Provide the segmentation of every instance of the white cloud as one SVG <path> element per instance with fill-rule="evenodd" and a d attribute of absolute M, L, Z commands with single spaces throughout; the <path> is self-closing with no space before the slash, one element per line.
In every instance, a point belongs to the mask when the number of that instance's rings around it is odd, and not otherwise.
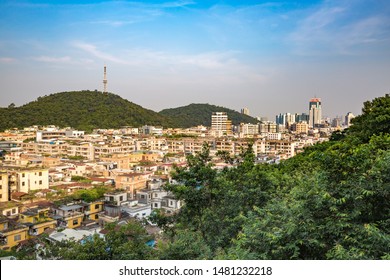
<path fill-rule="evenodd" d="M 295 54 L 304 55 L 313 55 L 352 54 L 356 55 L 364 53 L 364 48 L 366 44 L 374 44 L 386 41 L 390 33 L 390 21 L 388 17 L 380 12 L 367 10 L 365 14 L 358 14 L 362 7 L 352 2 L 344 1 L 327 1 L 312 11 L 298 23 L 297 27 L 288 37 L 288 41 L 293 44 Z"/>
<path fill-rule="evenodd" d="M 44 56 L 40 56 L 38 57 L 34 57 L 33 59 L 40 62 L 55 63 L 67 63 L 71 62 L 71 58 L 68 56 L 58 57 Z"/>
<path fill-rule="evenodd" d="M 17 59 L 10 57 L 0 57 L 0 63 L 12 63 L 17 61 Z"/>
<path fill-rule="evenodd" d="M 96 46 L 92 44 L 79 42 L 76 42 L 72 44 L 72 45 L 77 48 L 84 51 L 93 56 L 103 60 L 107 62 L 112 62 L 122 64 L 127 64 L 126 61 L 110 54 L 98 50 L 97 46 Z"/>

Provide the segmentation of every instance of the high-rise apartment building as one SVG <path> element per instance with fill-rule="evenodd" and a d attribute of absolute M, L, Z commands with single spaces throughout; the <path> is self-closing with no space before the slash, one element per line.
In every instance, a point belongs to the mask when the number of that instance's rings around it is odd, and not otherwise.
<path fill-rule="evenodd" d="M 317 125 L 321 124 L 322 117 L 321 100 L 320 98 L 312 98 L 309 103 L 309 127 L 314 127 Z"/>
<path fill-rule="evenodd" d="M 247 108 L 243 108 L 242 110 L 241 108 L 241 113 L 247 115 L 249 115 L 249 109 Z"/>
<path fill-rule="evenodd" d="M 276 123 L 277 125 L 281 125 L 285 127 L 289 127 L 294 123 L 296 122 L 296 114 L 286 113 L 284 114 L 280 114 L 276 116 Z"/>
<path fill-rule="evenodd" d="M 351 125 L 351 120 L 356 117 L 350 112 L 349 111 L 345 117 L 345 121 L 344 124 L 347 128 L 348 127 Z"/>
<path fill-rule="evenodd" d="M 232 124 L 230 120 L 229 120 L 226 112 L 214 112 L 212 113 L 211 122 L 211 130 L 216 133 L 219 134 L 215 136 L 220 136 L 230 134 L 232 130 Z"/>

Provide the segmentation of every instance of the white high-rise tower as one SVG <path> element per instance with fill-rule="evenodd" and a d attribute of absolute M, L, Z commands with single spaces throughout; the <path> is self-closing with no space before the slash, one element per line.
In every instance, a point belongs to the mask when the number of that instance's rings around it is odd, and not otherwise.
<path fill-rule="evenodd" d="M 309 103 L 309 127 L 313 128 L 317 125 L 321 124 L 322 118 L 322 117 L 321 98 L 312 98 Z"/>

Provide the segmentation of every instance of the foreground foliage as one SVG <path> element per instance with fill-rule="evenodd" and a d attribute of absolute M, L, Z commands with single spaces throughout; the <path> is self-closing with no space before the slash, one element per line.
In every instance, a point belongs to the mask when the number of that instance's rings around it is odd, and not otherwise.
<path fill-rule="evenodd" d="M 217 173 L 212 169 L 207 147 L 195 157 L 189 156 L 189 168 L 177 168 L 174 177 L 180 184 L 167 187 L 178 197 L 185 201 L 185 206 L 175 219 L 175 230 L 171 229 L 171 241 L 176 250 L 184 252 L 184 243 L 182 250 L 178 246 L 177 237 L 189 232 L 203 238 L 203 242 L 197 241 L 210 249 L 214 258 L 223 259 L 390 259 L 390 141 L 390 97 L 387 95 L 365 103 L 363 114 L 355 119 L 351 129 L 342 134 L 335 135 L 331 141 L 307 149 L 301 154 L 278 165 L 253 165 L 254 156 L 249 149 L 241 155 L 241 162 L 237 167 Z M 211 253 L 207 250 L 202 258 L 209 258 Z M 194 257 L 188 254 L 188 259 Z"/>

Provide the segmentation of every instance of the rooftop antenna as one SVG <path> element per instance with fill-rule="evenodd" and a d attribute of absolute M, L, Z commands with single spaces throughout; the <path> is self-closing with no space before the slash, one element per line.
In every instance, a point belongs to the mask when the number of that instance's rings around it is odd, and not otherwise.
<path fill-rule="evenodd" d="M 107 68 L 105 64 L 104 66 L 104 70 L 103 85 L 103 93 L 106 94 L 107 92 L 107 75 L 106 68 Z"/>

